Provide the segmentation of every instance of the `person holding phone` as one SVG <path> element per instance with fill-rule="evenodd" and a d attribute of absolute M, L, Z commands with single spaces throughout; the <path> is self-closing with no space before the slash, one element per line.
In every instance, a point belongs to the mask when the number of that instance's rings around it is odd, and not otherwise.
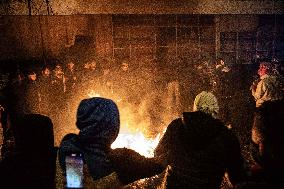
<path fill-rule="evenodd" d="M 90 99 L 85 99 L 81 101 L 77 110 L 77 117 L 76 126 L 80 131 L 78 135 L 74 134 L 70 134 L 64 137 L 60 145 L 59 152 L 59 161 L 65 177 L 66 179 L 66 188 L 83 188 L 87 188 L 86 184 L 88 179 L 86 175 L 87 173 L 95 182 L 112 174 L 113 181 L 110 185 L 117 186 L 121 185 L 117 177 L 114 173 L 114 170 L 108 154 L 111 149 L 110 147 L 118 135 L 120 124 L 119 113 L 116 105 L 111 99 L 97 98 L 92 98 Z M 86 178 L 81 178 L 82 162 L 83 161 L 88 172 L 83 176 Z M 79 181 L 83 181 L 85 183 L 79 183 Z M 69 180 L 73 183 L 68 183 Z M 68 175 L 69 173 L 74 175 Z M 75 187 L 75 183 L 77 183 Z"/>
<path fill-rule="evenodd" d="M 111 188 L 119 188 L 138 179 L 148 177 L 160 173 L 164 170 L 164 167 L 153 159 L 144 157 L 132 150 L 123 148 L 112 150 L 111 145 L 117 137 L 120 129 L 120 120 L 118 106 L 110 99 L 98 97 L 85 99 L 80 102 L 77 112 L 77 119 L 76 123 L 77 127 L 80 131 L 78 135 L 70 133 L 64 137 L 60 145 L 58 155 L 59 162 L 65 179 L 65 188 L 98 188 L 102 189 Z M 56 188 L 62 188 L 59 183 L 57 183 L 58 187 Z M 57 176 L 59 179 L 60 175 Z"/>

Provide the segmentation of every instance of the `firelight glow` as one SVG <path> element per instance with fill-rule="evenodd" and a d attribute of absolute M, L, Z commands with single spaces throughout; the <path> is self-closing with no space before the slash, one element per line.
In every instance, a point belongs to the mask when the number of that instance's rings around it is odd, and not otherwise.
<path fill-rule="evenodd" d="M 101 97 L 101 95 L 95 91 L 93 90 L 91 90 L 88 94 L 89 99 L 90 98 L 95 97 Z"/>
<path fill-rule="evenodd" d="M 158 143 L 160 139 L 160 134 L 159 134 L 154 138 L 149 138 L 151 139 L 146 138 L 142 132 L 135 132 L 137 133 L 125 134 L 119 134 L 117 138 L 111 146 L 111 148 L 115 149 L 116 148 L 123 148 L 123 147 L 135 150 L 137 152 L 140 154 L 145 156 L 146 157 L 153 157 L 154 155 L 154 150 L 158 144 Z"/>
<path fill-rule="evenodd" d="M 162 134 L 160 133 L 158 134 L 154 137 L 148 137 L 147 133 L 146 131 L 141 129 L 142 128 L 147 128 L 147 124 L 150 124 L 145 121 L 147 119 L 143 119 L 144 121 L 138 123 L 138 121 L 136 120 L 134 115 L 129 104 L 121 104 L 121 98 L 114 98 L 113 100 L 116 102 L 119 108 L 121 120 L 121 127 L 120 132 L 118 136 L 111 146 L 112 149 L 119 148 L 126 148 L 131 149 L 146 157 L 153 157 L 154 155 L 154 150 L 158 144 L 160 139 L 161 139 Z M 88 93 L 88 97 L 101 97 L 101 96 L 97 91 L 93 90 L 92 90 Z M 133 128 L 133 124 L 134 125 L 138 126 L 135 128 Z"/>

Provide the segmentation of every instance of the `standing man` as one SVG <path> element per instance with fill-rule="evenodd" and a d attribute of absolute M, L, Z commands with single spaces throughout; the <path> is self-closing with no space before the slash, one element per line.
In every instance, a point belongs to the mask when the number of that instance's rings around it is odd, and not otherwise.
<path fill-rule="evenodd" d="M 23 108 L 23 113 L 39 113 L 39 111 L 40 93 L 37 79 L 37 75 L 35 71 L 31 70 L 29 70 L 27 76 L 27 80 L 26 80 L 24 85 L 25 89 L 23 90 L 25 90 L 23 98 L 25 98 L 25 105 Z"/>
<path fill-rule="evenodd" d="M 220 118 L 227 126 L 231 127 L 232 121 L 233 112 L 235 111 L 234 107 L 234 101 L 235 103 L 237 96 L 233 97 L 235 91 L 233 90 L 232 89 L 232 85 L 234 81 L 232 77 L 231 69 L 227 66 L 222 58 L 218 58 L 215 63 L 214 78 L 215 83 L 216 81 L 214 88 L 215 86 L 216 97 L 218 98 L 220 106 Z"/>
<path fill-rule="evenodd" d="M 281 81 L 272 71 L 272 64 L 267 61 L 262 61 L 259 66 L 258 73 L 260 79 L 252 84 L 251 90 L 256 102 L 256 111 L 255 111 L 251 135 L 251 153 L 253 158 L 257 164 L 256 165 L 261 167 L 262 170 L 270 174 L 274 172 L 281 167 L 283 167 L 282 159 L 283 155 L 283 130 L 280 124 L 278 123 L 282 123 L 283 111 L 283 104 L 282 85 Z"/>
<path fill-rule="evenodd" d="M 51 88 L 52 80 L 51 69 L 49 66 L 45 65 L 42 70 L 41 72 L 41 76 L 39 77 L 39 81 L 40 99 L 40 113 L 45 115 L 49 115 L 50 111 L 50 102 L 52 94 L 52 86 Z"/>
<path fill-rule="evenodd" d="M 270 62 L 266 61 L 262 61 L 259 66 L 258 73 L 260 80 L 255 82 L 251 85 L 250 89 L 254 98 L 255 98 L 256 103 L 256 107 L 260 107 L 264 102 L 268 101 L 272 101 L 281 100 L 283 99 L 281 83 L 279 79 L 274 75 L 272 73 L 272 65 Z"/>
<path fill-rule="evenodd" d="M 76 73 L 77 71 L 75 67 L 75 64 L 73 60 L 69 60 L 66 64 L 65 74 L 64 75 L 66 88 L 66 92 L 70 94 L 73 92 L 74 92 L 75 86 L 77 79 L 77 73 Z"/>

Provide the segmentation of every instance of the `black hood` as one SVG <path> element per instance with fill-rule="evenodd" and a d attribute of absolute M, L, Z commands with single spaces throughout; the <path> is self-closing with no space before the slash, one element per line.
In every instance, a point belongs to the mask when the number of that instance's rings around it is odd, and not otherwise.
<path fill-rule="evenodd" d="M 227 129 L 221 121 L 212 117 L 212 116 L 203 112 L 198 111 L 196 112 L 185 112 L 184 111 L 182 120 L 183 124 L 183 131 L 184 129 L 183 139 L 186 144 L 188 144 L 188 147 L 192 148 L 196 150 L 204 148 L 209 144 L 215 139 L 219 137 L 221 132 Z"/>

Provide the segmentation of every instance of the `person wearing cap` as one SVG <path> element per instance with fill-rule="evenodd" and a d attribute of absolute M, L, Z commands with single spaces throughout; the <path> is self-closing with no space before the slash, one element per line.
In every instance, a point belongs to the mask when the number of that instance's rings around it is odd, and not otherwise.
<path fill-rule="evenodd" d="M 266 61 L 261 61 L 258 70 L 259 80 L 255 82 L 251 85 L 250 89 L 254 98 L 256 102 L 256 106 L 257 108 L 261 106 L 264 102 L 269 101 L 275 101 L 283 99 L 281 83 L 277 77 L 273 74 L 272 73 L 272 65 L 270 62 Z"/>
<path fill-rule="evenodd" d="M 167 189 L 172 188 L 202 188 L 211 189 L 220 188 L 223 177 L 226 171 L 228 174 L 232 186 L 242 181 L 246 178 L 246 173 L 244 165 L 244 161 L 240 151 L 240 145 L 238 139 L 231 130 L 226 127 L 220 120 L 215 118 L 218 116 L 218 103 L 213 94 L 205 91 L 203 91 L 197 98 L 195 101 L 194 112 L 184 112 L 181 117 L 172 121 L 168 126 L 166 131 L 155 150 L 155 157 L 163 160 L 164 164 L 171 165 L 172 171 L 167 179 Z"/>

